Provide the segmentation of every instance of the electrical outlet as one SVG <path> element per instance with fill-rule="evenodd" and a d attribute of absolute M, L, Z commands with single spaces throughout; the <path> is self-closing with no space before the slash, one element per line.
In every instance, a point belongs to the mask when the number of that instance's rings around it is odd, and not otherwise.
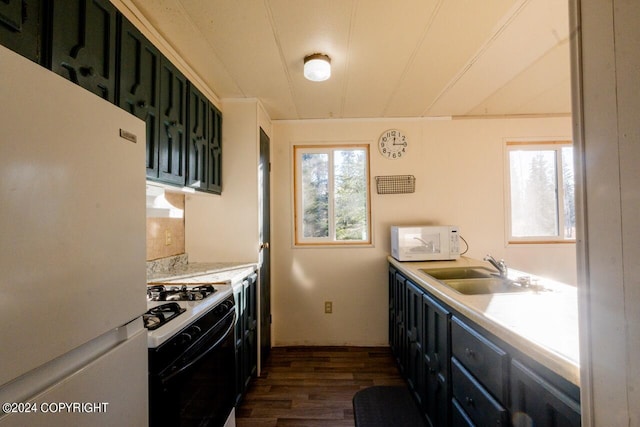
<path fill-rule="evenodd" d="M 327 314 L 331 314 L 332 312 L 332 301 L 325 301 L 324 305 L 325 309 L 325 313 Z"/>
<path fill-rule="evenodd" d="M 172 235 L 170 230 L 166 228 L 165 233 L 165 245 L 168 246 L 172 244 Z"/>

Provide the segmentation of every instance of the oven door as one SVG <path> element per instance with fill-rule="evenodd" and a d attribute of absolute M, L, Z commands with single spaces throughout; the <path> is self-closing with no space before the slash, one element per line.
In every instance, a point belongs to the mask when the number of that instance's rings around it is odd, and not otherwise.
<path fill-rule="evenodd" d="M 149 389 L 150 399 L 150 426 L 223 426 L 233 408 L 235 393 L 235 362 L 234 339 L 235 310 L 232 310 L 195 345 L 182 355 L 175 362 L 159 373 L 150 373 Z"/>

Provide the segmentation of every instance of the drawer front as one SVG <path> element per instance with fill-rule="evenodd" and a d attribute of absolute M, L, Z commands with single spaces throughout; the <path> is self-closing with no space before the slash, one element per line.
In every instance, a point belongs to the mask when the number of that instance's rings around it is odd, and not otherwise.
<path fill-rule="evenodd" d="M 462 364 L 471 373 L 491 392 L 501 400 L 506 401 L 506 389 L 505 382 L 508 369 L 508 358 L 506 352 L 501 349 L 472 329 L 454 316 L 451 323 L 452 343 L 452 353 Z"/>
<path fill-rule="evenodd" d="M 452 400 L 452 427 L 475 427 L 475 426 L 458 401 L 454 397 Z"/>
<path fill-rule="evenodd" d="M 460 425 L 463 425 L 470 420 L 477 426 L 507 426 L 506 422 L 508 418 L 506 409 L 488 392 L 481 385 L 460 363 L 456 358 L 452 358 L 452 379 L 454 402 L 454 408 L 462 413 L 458 414 Z"/>

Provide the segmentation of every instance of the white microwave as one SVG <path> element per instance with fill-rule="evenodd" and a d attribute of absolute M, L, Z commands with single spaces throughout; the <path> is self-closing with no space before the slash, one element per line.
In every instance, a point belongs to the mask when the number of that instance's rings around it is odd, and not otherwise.
<path fill-rule="evenodd" d="M 419 261 L 442 260 L 454 260 L 460 257 L 459 235 L 457 227 L 448 225 L 442 226 L 429 226 L 418 225 L 414 226 L 391 226 L 391 253 L 393 257 L 399 261 Z"/>

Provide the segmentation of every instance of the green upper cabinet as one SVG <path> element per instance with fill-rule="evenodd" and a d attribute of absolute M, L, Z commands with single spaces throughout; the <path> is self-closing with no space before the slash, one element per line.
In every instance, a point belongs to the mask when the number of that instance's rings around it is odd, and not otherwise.
<path fill-rule="evenodd" d="M 125 110 L 146 122 L 146 162 L 147 178 L 158 178 L 159 164 L 159 147 L 158 140 L 159 118 L 159 94 L 160 52 L 126 19 L 120 16 L 120 40 L 118 105 Z"/>
<path fill-rule="evenodd" d="M 51 70 L 111 102 L 115 102 L 116 70 L 115 62 L 116 56 L 116 8 L 107 0 L 66 0 L 51 2 L 52 21 L 51 26 Z"/>
<path fill-rule="evenodd" d="M 208 135 L 208 113 L 209 103 L 207 99 L 197 88 L 191 84 L 189 85 L 188 108 L 188 136 L 187 159 L 188 165 L 187 186 L 201 190 L 207 190 L 207 157 Z"/>
<path fill-rule="evenodd" d="M 41 36 L 42 32 L 43 18 L 42 0 L 0 0 L 0 44 L 35 62 L 40 63 L 42 59 L 42 41 Z"/>
<path fill-rule="evenodd" d="M 222 188 L 222 173 L 221 169 L 222 151 L 222 113 L 196 88 L 191 84 L 189 85 L 188 116 L 187 173 L 187 185 L 198 190 L 221 194 Z"/>
<path fill-rule="evenodd" d="M 222 113 L 210 103 L 208 112 L 209 120 L 209 135 L 207 167 L 207 190 L 220 195 L 222 191 Z"/>
<path fill-rule="evenodd" d="M 146 175 L 148 179 L 182 187 L 186 185 L 200 191 L 222 194 L 222 114 L 144 35 L 107 0 L 0 0 L 0 44 L 42 65 L 125 110 L 146 122 Z"/>
<path fill-rule="evenodd" d="M 181 186 L 185 185 L 186 129 L 186 117 L 187 81 L 184 75 L 176 69 L 170 61 L 124 17 L 120 16 L 119 86 L 117 105 L 145 121 L 147 126 L 146 155 L 146 164 L 147 178 Z"/>
<path fill-rule="evenodd" d="M 187 78 L 167 59 L 162 56 L 160 75 L 160 123 L 158 135 L 159 157 L 158 178 L 162 181 L 182 186 L 185 185 L 186 179 L 187 122 Z"/>

